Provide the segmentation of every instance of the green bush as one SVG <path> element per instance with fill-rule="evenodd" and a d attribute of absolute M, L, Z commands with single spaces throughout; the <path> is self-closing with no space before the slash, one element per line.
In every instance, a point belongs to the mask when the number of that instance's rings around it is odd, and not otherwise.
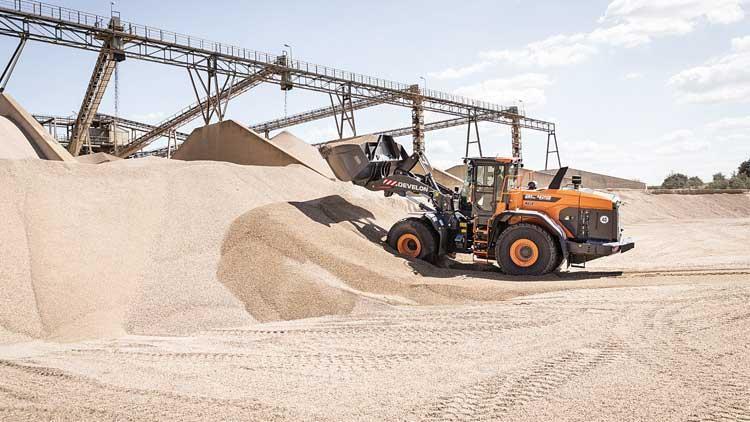
<path fill-rule="evenodd" d="M 688 187 L 688 178 L 686 175 L 678 173 L 673 173 L 668 176 L 662 183 L 662 188 L 667 189 L 682 189 Z"/>
<path fill-rule="evenodd" d="M 712 189 L 727 189 L 729 186 L 729 182 L 726 178 L 722 173 L 718 173 L 713 175 L 713 181 L 709 184 L 709 188 Z"/>
<path fill-rule="evenodd" d="M 688 180 L 688 187 L 695 189 L 704 187 L 704 183 L 699 177 L 695 176 L 694 177 L 690 177 Z"/>
<path fill-rule="evenodd" d="M 743 174 L 734 174 L 728 182 L 729 188 L 734 189 L 750 189 L 750 176 Z"/>
<path fill-rule="evenodd" d="M 748 160 L 740 164 L 740 166 L 738 170 L 738 175 L 743 175 L 749 177 L 750 177 L 750 159 L 748 159 Z"/>
<path fill-rule="evenodd" d="M 661 189 L 697 189 L 705 187 L 711 189 L 721 190 L 722 189 L 750 189 L 750 159 L 740 164 L 737 172 L 732 174 L 728 179 L 723 173 L 718 173 L 714 174 L 710 183 L 706 184 L 697 176 L 689 177 L 685 174 L 677 173 L 672 173 L 662 182 Z"/>

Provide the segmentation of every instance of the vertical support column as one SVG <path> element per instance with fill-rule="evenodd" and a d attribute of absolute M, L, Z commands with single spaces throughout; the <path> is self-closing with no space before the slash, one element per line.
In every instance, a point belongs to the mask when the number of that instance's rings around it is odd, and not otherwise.
<path fill-rule="evenodd" d="M 468 158 L 469 156 L 470 145 L 475 144 L 477 145 L 480 157 L 483 157 L 481 142 L 478 126 L 478 119 L 476 115 L 476 111 L 470 111 L 470 115 L 468 122 L 467 128 L 466 149 L 465 153 L 464 158 Z M 475 140 L 471 141 L 472 126 L 476 136 Z"/>
<path fill-rule="evenodd" d="M 545 158 L 545 170 L 548 170 L 549 155 L 555 154 L 558 162 L 558 168 L 562 168 L 561 162 L 556 134 L 553 130 L 552 132 L 548 132 L 547 147 L 547 152 Z M 554 150 L 551 150 L 551 145 L 554 141 Z"/>
<path fill-rule="evenodd" d="M 522 151 L 521 136 L 520 119 L 515 117 L 512 121 L 511 129 L 512 141 L 512 157 L 517 159 L 522 160 Z"/>
<path fill-rule="evenodd" d="M 174 140 L 174 145 L 176 149 L 176 131 L 174 130 L 169 130 L 167 134 L 167 139 L 168 143 L 167 148 L 167 154 L 166 158 L 171 160 L 173 148 L 173 142 Z"/>
<path fill-rule="evenodd" d="M 354 116 L 354 106 L 352 102 L 351 85 L 347 84 L 339 87 L 336 91 L 336 101 L 334 101 L 334 97 L 331 93 L 329 95 L 334 113 L 334 117 L 336 124 L 339 139 L 343 139 L 344 133 L 344 127 L 347 123 L 354 137 L 357 137 L 356 126 Z"/>
<path fill-rule="evenodd" d="M 25 36 L 22 36 L 18 45 L 5 68 L 0 79 L 0 93 L 4 92 L 6 87 L 15 68 L 22 52 L 25 46 L 27 39 Z"/>
<path fill-rule="evenodd" d="M 210 56 L 205 59 L 206 67 L 206 76 L 205 80 L 201 75 L 200 71 L 196 66 L 187 68 L 193 89 L 196 96 L 205 125 L 209 125 L 215 115 L 221 123 L 224 119 L 230 98 L 235 85 L 235 75 L 228 75 L 220 87 L 218 68 L 218 60 L 216 56 Z M 201 91 L 206 94 L 203 98 L 198 89 L 198 85 L 202 88 Z M 194 70 L 195 76 L 192 75 Z"/>
<path fill-rule="evenodd" d="M 410 90 L 414 93 L 413 97 L 412 112 L 412 126 L 413 148 L 413 153 L 425 153 L 424 137 L 425 129 L 424 114 L 424 110 L 422 102 L 423 99 L 418 85 L 411 85 Z"/>

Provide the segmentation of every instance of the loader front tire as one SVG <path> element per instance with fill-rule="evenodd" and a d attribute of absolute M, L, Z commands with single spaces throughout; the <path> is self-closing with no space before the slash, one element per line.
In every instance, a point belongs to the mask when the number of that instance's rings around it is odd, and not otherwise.
<path fill-rule="evenodd" d="M 410 258 L 423 260 L 434 263 L 436 258 L 437 244 L 437 239 L 433 232 L 424 221 L 416 218 L 407 218 L 396 223 L 388 233 L 387 244 L 399 253 L 397 254 Z"/>
<path fill-rule="evenodd" d="M 495 256 L 498 264 L 503 272 L 510 275 L 524 275 L 535 276 L 547 274 L 555 270 L 555 266 L 560 263 L 558 250 L 551 235 L 545 229 L 533 224 L 520 223 L 506 228 L 500 235 L 496 243 Z"/>

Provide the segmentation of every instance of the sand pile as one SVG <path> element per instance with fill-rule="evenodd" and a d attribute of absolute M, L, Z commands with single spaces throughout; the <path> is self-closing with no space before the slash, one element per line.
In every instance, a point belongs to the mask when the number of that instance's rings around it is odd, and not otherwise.
<path fill-rule="evenodd" d="M 219 278 L 239 298 L 244 302 L 249 313 L 261 321 L 299 318 L 351 312 L 355 305 L 373 303 L 412 304 L 446 303 L 450 298 L 415 285 L 425 282 L 424 277 L 417 275 L 408 263 L 389 252 L 382 241 L 391 225 L 408 213 L 406 202 L 381 198 L 347 198 L 335 195 L 309 201 L 274 204 L 252 210 L 235 221 L 222 247 L 222 258 L 219 268 Z"/>
<path fill-rule="evenodd" d="M 103 164 L 111 162 L 116 161 L 122 160 L 122 158 L 106 153 L 102 152 L 97 152 L 97 153 L 82 155 L 75 157 L 76 161 L 80 163 L 87 164 Z"/>
<path fill-rule="evenodd" d="M 285 319 L 350 311 L 362 299 L 384 302 L 414 303 L 393 280 L 412 277 L 408 266 L 384 250 L 378 237 L 409 210 L 406 202 L 327 179 L 302 166 L 276 167 L 239 166 L 225 163 L 190 163 L 153 158 L 112 162 L 104 166 L 38 161 L 0 161 L 0 219 L 5 222 L 1 243 L 8 246 L 0 263 L 0 327 L 5 331 L 33 337 L 66 340 L 134 334 L 179 334 L 212 328 L 244 325 L 259 320 Z M 307 285 L 324 283 L 317 295 Z M 360 267 L 345 267 L 353 259 Z M 357 279 L 348 276 L 361 269 Z M 370 262 L 376 269 L 365 273 Z M 248 299 L 248 291 L 258 295 Z M 401 265 L 403 272 L 392 270 Z"/>
<path fill-rule="evenodd" d="M 630 191 L 626 190 L 614 192 L 626 203 L 622 209 L 623 224 L 635 224 L 653 221 L 670 220 L 676 220 L 730 218 L 741 218 L 750 217 L 750 194 L 721 194 L 699 195 L 655 195 L 646 193 L 642 191 Z"/>
<path fill-rule="evenodd" d="M 490 282 L 451 283 L 465 273 L 409 263 L 385 250 L 381 241 L 390 226 L 409 212 L 409 203 L 328 179 L 303 166 L 261 167 L 209 162 L 187 162 L 152 158 L 115 161 L 102 166 L 34 160 L 0 160 L 0 220 L 4 222 L 0 240 L 5 247 L 0 265 L 0 337 L 69 340 L 118 336 L 123 334 L 178 335 L 207 329 L 243 326 L 254 322 L 344 313 L 390 304 L 452 303 L 500 298 Z M 702 212 L 706 215 L 748 215 L 749 196 L 674 197 L 624 193 L 626 223 Z"/>
<path fill-rule="evenodd" d="M 38 155 L 21 130 L 11 121 L 7 117 L 0 116 L 0 157 L 7 159 L 39 159 Z"/>
<path fill-rule="evenodd" d="M 37 122 L 35 118 L 10 96 L 6 93 L 0 93 L 0 159 L 44 159 L 58 161 L 74 161 L 73 157 Z"/>
<path fill-rule="evenodd" d="M 274 166 L 285 166 L 293 164 L 300 164 L 330 179 L 334 179 L 332 172 L 318 152 L 316 148 L 287 132 L 283 132 L 270 140 L 231 119 L 195 129 L 188 138 L 175 153 L 173 158 L 178 160 L 193 161 L 219 161 L 247 165 Z"/>
<path fill-rule="evenodd" d="M 1 243 L 6 246 L 0 265 L 0 324 L 5 330 L 31 336 L 67 339 L 117 335 L 125 333 L 176 333 L 218 326 L 239 325 L 253 321 L 242 304 L 215 278 L 222 242 L 231 221 L 249 210 L 271 203 L 324 197 L 350 186 L 332 182 L 300 166 L 266 168 L 244 167 L 221 163 L 201 164 L 152 159 L 114 162 L 104 166 L 54 163 L 43 161 L 0 161 L 0 218 L 4 223 Z"/>
<path fill-rule="evenodd" d="M 320 174 L 335 181 L 335 176 L 330 168 L 320 154 L 318 148 L 306 142 L 287 131 L 283 131 L 268 140 L 287 152 L 295 158 L 302 164 L 310 168 Z"/>

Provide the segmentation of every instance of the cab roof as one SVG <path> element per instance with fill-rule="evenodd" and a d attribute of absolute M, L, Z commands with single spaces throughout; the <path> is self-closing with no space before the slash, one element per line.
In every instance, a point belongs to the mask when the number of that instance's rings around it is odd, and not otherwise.
<path fill-rule="evenodd" d="M 474 163 L 485 164 L 492 164 L 496 163 L 507 164 L 519 162 L 519 158 L 496 157 L 470 157 L 465 159 Z"/>

